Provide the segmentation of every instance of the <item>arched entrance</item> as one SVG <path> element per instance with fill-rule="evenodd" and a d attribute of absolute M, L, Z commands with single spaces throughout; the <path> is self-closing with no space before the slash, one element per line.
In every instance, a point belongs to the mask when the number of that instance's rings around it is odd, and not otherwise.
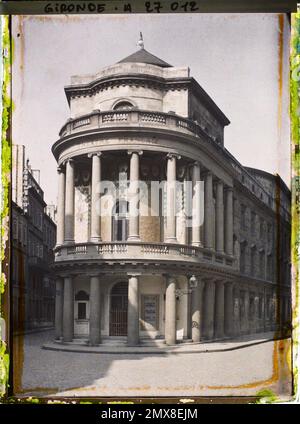
<path fill-rule="evenodd" d="M 111 291 L 110 296 L 110 327 L 109 332 L 110 336 L 127 336 L 127 324 L 128 302 L 128 282 L 120 282 L 115 284 Z"/>
<path fill-rule="evenodd" d="M 87 336 L 89 333 L 89 295 L 85 290 L 80 290 L 75 294 L 74 323 L 74 333 L 78 336 Z"/>

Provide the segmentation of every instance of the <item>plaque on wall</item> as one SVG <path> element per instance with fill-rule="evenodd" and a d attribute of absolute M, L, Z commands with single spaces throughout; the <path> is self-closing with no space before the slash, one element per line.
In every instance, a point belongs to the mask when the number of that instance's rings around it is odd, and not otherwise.
<path fill-rule="evenodd" d="M 144 329 L 150 329 L 157 330 L 158 328 L 158 311 L 159 299 L 159 295 L 143 295 L 142 298 L 142 325 Z"/>

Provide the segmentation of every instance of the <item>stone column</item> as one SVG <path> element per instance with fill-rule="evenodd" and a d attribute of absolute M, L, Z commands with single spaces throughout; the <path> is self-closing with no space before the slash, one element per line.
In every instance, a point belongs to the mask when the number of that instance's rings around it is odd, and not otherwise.
<path fill-rule="evenodd" d="M 234 303 L 233 288 L 233 284 L 232 282 L 228 282 L 225 286 L 225 334 L 228 336 L 232 336 L 234 333 Z"/>
<path fill-rule="evenodd" d="M 91 195 L 91 227 L 90 242 L 101 242 L 101 215 L 100 210 L 101 206 L 100 203 L 101 199 L 100 194 L 101 172 L 101 153 L 90 154 L 89 157 L 92 157 L 92 172 Z"/>
<path fill-rule="evenodd" d="M 134 346 L 139 344 L 139 274 L 132 274 L 128 276 L 128 323 L 127 342 L 129 346 Z"/>
<path fill-rule="evenodd" d="M 192 234 L 192 246 L 202 246 L 201 233 L 200 234 L 201 212 L 201 203 L 200 180 L 200 166 L 198 162 L 195 162 L 192 169 L 192 177 L 193 195 L 192 199 L 193 205 L 193 211 Z"/>
<path fill-rule="evenodd" d="M 64 242 L 65 220 L 65 174 L 61 166 L 57 168 L 58 174 L 58 188 L 57 211 L 57 239 L 56 244 L 61 246 Z"/>
<path fill-rule="evenodd" d="M 65 203 L 65 243 L 74 243 L 74 195 L 75 191 L 74 186 L 74 163 L 72 159 L 69 159 L 66 164 L 66 180 Z"/>
<path fill-rule="evenodd" d="M 139 228 L 139 167 L 139 156 L 143 152 L 133 151 L 129 151 L 128 154 L 131 155 L 130 162 L 130 186 L 129 193 L 130 191 L 129 200 L 129 229 L 128 240 L 135 241 L 140 241 Z"/>
<path fill-rule="evenodd" d="M 101 292 L 100 279 L 98 275 L 90 275 L 90 309 L 89 332 L 89 343 L 93 346 L 98 345 L 101 341 Z"/>
<path fill-rule="evenodd" d="M 233 188 L 228 186 L 225 192 L 226 196 L 226 202 L 225 206 L 226 210 L 225 214 L 226 218 L 225 229 L 225 252 L 229 255 L 233 255 Z"/>
<path fill-rule="evenodd" d="M 213 248 L 213 224 L 214 226 L 213 219 L 213 185 L 212 174 L 209 170 L 205 175 L 204 200 L 204 229 L 205 247 L 211 249 Z"/>
<path fill-rule="evenodd" d="M 71 342 L 73 338 L 74 334 L 74 293 L 73 282 L 72 277 L 64 277 L 64 288 L 63 311 L 63 341 L 67 342 Z"/>
<path fill-rule="evenodd" d="M 223 190 L 223 182 L 219 180 L 217 183 L 216 198 L 216 251 L 220 253 L 224 253 L 224 211 Z"/>
<path fill-rule="evenodd" d="M 202 327 L 202 311 L 203 287 L 203 283 L 198 276 L 197 280 L 198 279 L 197 287 L 193 289 L 191 303 L 192 303 L 191 307 L 192 317 L 192 338 L 193 342 L 200 342 L 200 341 L 202 337 L 201 331 Z"/>
<path fill-rule="evenodd" d="M 215 298 L 215 282 L 213 281 L 207 281 L 205 287 L 205 293 L 204 308 L 205 312 L 204 317 L 204 327 L 205 337 L 210 340 L 214 338 L 214 320 Z"/>
<path fill-rule="evenodd" d="M 55 308 L 55 339 L 59 340 L 62 336 L 63 315 L 63 281 L 61 277 L 57 277 L 56 282 L 56 287 Z"/>
<path fill-rule="evenodd" d="M 177 243 L 176 232 L 176 160 L 181 158 L 173 154 L 168 154 L 167 157 L 167 209 L 166 207 L 167 213 L 167 219 L 166 238 L 165 242 L 172 243 Z"/>
<path fill-rule="evenodd" d="M 224 337 L 224 282 L 222 281 L 217 281 L 216 284 L 216 301 L 215 318 L 216 320 L 215 327 L 216 335 L 215 333 L 216 338 L 220 338 Z"/>
<path fill-rule="evenodd" d="M 173 277 L 168 275 L 166 278 L 166 285 L 165 308 L 165 339 L 167 345 L 172 345 L 176 344 L 176 279 Z"/>

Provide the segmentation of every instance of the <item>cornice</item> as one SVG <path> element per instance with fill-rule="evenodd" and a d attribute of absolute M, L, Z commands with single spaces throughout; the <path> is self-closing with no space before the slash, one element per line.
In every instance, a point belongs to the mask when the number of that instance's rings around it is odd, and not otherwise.
<path fill-rule="evenodd" d="M 190 79 L 190 84 L 192 89 L 201 100 L 208 108 L 213 114 L 217 119 L 220 122 L 225 126 L 229 125 L 230 121 L 217 105 L 204 89 L 201 86 L 192 76 Z"/>
<path fill-rule="evenodd" d="M 69 104 L 72 97 L 91 96 L 95 95 L 98 92 L 106 90 L 110 88 L 122 85 L 127 86 L 134 85 L 145 86 L 165 90 L 186 89 L 190 86 L 192 78 L 189 77 L 185 78 L 164 78 L 162 77 L 144 74 L 127 74 L 125 75 L 116 75 L 103 77 L 85 84 L 81 84 L 65 86 L 64 90 Z"/>
<path fill-rule="evenodd" d="M 122 135 L 122 137 L 132 137 L 135 133 L 140 137 L 154 138 L 158 140 L 162 135 L 171 140 L 175 139 L 180 142 L 185 143 L 190 142 L 196 147 L 204 149 L 206 153 L 211 159 L 216 161 L 218 165 L 222 169 L 233 178 L 237 176 L 236 172 L 229 162 L 224 159 L 224 150 L 210 139 L 209 136 L 204 133 L 201 138 L 168 128 L 163 128 L 132 126 L 125 126 L 123 127 L 117 126 L 92 129 L 74 133 L 61 138 L 56 141 L 52 147 L 52 152 L 57 161 L 58 159 L 60 148 L 66 147 L 71 144 L 79 144 L 83 141 L 91 141 L 100 135 L 104 139 L 110 137 L 117 137 L 118 135 Z M 120 145 L 120 150 L 133 149 L 130 146 Z M 157 152 L 164 152 L 159 149 L 159 143 L 157 146 Z M 147 149 L 141 145 L 140 150 Z M 186 156 L 183 151 L 181 156 Z M 153 150 L 153 144 L 149 150 Z M 191 159 L 195 159 L 193 156 Z"/>
<path fill-rule="evenodd" d="M 65 274 L 66 276 L 73 275 L 89 275 L 94 272 L 100 277 L 104 275 L 126 274 L 127 275 L 166 275 L 164 274 L 189 276 L 192 274 L 199 274 L 203 280 L 215 280 L 234 283 L 238 285 L 240 289 L 246 288 L 251 289 L 267 289 L 276 290 L 279 294 L 283 295 L 289 292 L 290 287 L 281 285 L 273 281 L 263 280 L 244 275 L 233 269 L 227 269 L 220 267 L 202 263 L 197 264 L 187 263 L 182 263 L 170 262 L 166 263 L 151 261 L 147 261 L 143 259 L 131 260 L 126 261 L 88 260 L 65 261 L 53 264 L 52 268 L 55 273 L 60 275 Z M 98 267 L 101 262 L 101 268 Z"/>
<path fill-rule="evenodd" d="M 180 262 L 172 261 L 159 262 L 151 260 L 139 259 L 131 260 L 99 260 L 85 259 L 87 260 L 63 261 L 57 262 L 52 265 L 52 269 L 59 274 L 63 272 L 82 274 L 97 272 L 97 274 L 113 274 L 117 273 L 134 274 L 138 273 L 145 274 L 176 274 L 180 273 L 184 275 L 189 275 L 192 273 L 208 273 L 207 277 L 238 279 L 239 275 L 235 269 L 229 269 L 219 266 L 214 266 L 203 263 Z M 101 269 L 98 267 L 101 262 Z"/>

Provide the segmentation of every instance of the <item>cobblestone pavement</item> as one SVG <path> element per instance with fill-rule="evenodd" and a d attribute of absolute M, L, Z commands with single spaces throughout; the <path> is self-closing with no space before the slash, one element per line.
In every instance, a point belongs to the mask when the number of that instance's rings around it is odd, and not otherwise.
<path fill-rule="evenodd" d="M 174 355 L 166 353 L 161 355 L 141 354 L 96 354 L 42 350 L 40 346 L 53 338 L 53 332 L 48 331 L 25 335 L 24 349 L 19 337 L 15 338 L 16 349 L 19 366 L 23 361 L 23 371 L 20 375 L 21 383 L 15 384 L 18 395 L 23 396 L 37 395 L 44 396 L 50 395 L 81 396 L 158 396 L 253 395 L 263 388 L 274 388 L 271 384 L 264 381 L 272 378 L 273 370 L 273 356 L 274 342 L 268 342 L 261 344 L 227 352 L 179 354 Z M 285 386 L 285 390 L 290 389 L 290 381 Z"/>

